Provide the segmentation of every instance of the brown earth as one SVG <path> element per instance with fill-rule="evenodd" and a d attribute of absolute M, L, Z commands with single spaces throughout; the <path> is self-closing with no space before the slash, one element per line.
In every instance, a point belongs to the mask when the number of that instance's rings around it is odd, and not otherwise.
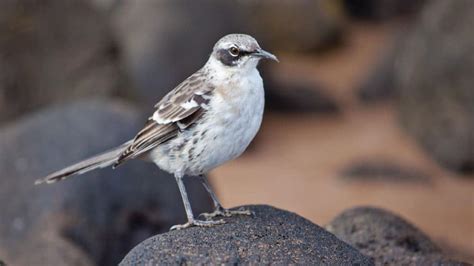
<path fill-rule="evenodd" d="M 225 206 L 232 206 L 248 204 L 269 204 L 298 213 L 318 224 L 323 225 L 347 208 L 363 205 L 383 207 L 405 217 L 433 238 L 449 254 L 458 259 L 474 262 L 474 178 L 462 177 L 441 168 L 399 127 L 396 112 L 390 102 L 371 106 L 362 106 L 356 101 L 354 88 L 367 77 L 370 69 L 392 46 L 401 24 L 392 23 L 380 26 L 360 25 L 352 26 L 345 46 L 328 54 L 303 58 L 287 56 L 280 56 L 282 62 L 276 70 L 296 75 L 303 75 L 326 85 L 342 107 L 342 115 L 295 115 L 266 113 L 262 128 L 252 149 L 240 158 L 217 169 L 211 174 L 211 178 Z M 340 177 L 342 170 L 353 163 L 364 159 L 387 161 L 419 170 L 429 176 L 429 182 L 349 181 Z"/>

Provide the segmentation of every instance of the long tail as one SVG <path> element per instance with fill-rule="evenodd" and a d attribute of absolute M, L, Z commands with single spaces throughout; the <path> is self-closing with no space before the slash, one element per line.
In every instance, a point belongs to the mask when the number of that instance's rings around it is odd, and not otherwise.
<path fill-rule="evenodd" d="M 78 175 L 91 171 L 95 169 L 111 166 L 116 162 L 124 150 L 130 145 L 132 141 L 129 141 L 117 147 L 110 150 L 87 159 L 77 163 L 58 171 L 51 174 L 43 178 L 36 180 L 35 184 L 49 183 L 48 184 L 60 181 L 65 179 L 71 176 Z"/>

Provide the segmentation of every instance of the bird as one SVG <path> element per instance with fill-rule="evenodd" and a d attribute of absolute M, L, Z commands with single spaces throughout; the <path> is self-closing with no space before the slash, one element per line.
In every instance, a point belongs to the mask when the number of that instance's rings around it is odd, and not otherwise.
<path fill-rule="evenodd" d="M 116 167 L 132 159 L 142 159 L 153 162 L 161 169 L 174 175 L 181 195 L 187 218 L 187 223 L 172 226 L 170 230 L 178 230 L 194 226 L 207 227 L 225 223 L 224 219 L 216 220 L 211 218 L 222 216 L 227 217 L 235 215 L 251 215 L 251 211 L 243 209 L 233 210 L 224 208 L 213 191 L 205 175 L 213 169 L 241 155 L 246 149 L 257 133 L 261 125 L 264 108 L 264 90 L 263 81 L 257 68 L 260 60 L 267 59 L 279 62 L 276 56 L 262 49 L 254 37 L 244 34 L 227 34 L 216 42 L 208 59 L 204 66 L 183 81 L 161 99 L 154 107 L 154 111 L 143 127 L 134 138 L 117 147 L 77 163 L 36 180 L 35 184 L 54 183 L 71 176 L 83 174 L 92 170 L 107 167 Z M 198 177 L 213 202 L 214 208 L 213 213 L 203 213 L 204 220 L 195 218 L 183 181 L 184 176 Z"/>

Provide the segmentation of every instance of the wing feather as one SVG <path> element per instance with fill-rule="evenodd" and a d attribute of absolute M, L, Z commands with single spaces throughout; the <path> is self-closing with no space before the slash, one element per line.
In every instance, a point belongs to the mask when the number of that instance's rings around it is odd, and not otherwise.
<path fill-rule="evenodd" d="M 177 136 L 179 132 L 188 128 L 201 118 L 206 110 L 214 88 L 207 83 L 205 79 L 205 72 L 201 69 L 180 84 L 163 98 L 160 102 L 155 105 L 156 110 L 145 125 L 143 129 L 137 134 L 133 141 L 124 151 L 114 165 L 114 167 L 129 159 L 137 157 L 149 151 L 159 145 Z"/>

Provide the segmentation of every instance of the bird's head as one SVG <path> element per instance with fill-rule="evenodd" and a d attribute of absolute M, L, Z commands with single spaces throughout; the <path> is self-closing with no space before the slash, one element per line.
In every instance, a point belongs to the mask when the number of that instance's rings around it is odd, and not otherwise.
<path fill-rule="evenodd" d="M 262 49 L 256 40 L 251 36 L 243 34 L 230 34 L 221 38 L 214 46 L 210 59 L 215 64 L 219 64 L 222 68 L 231 69 L 237 71 L 246 71 L 254 69 L 261 59 L 269 59 L 279 62 L 276 56 Z"/>

